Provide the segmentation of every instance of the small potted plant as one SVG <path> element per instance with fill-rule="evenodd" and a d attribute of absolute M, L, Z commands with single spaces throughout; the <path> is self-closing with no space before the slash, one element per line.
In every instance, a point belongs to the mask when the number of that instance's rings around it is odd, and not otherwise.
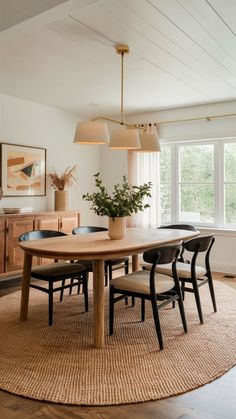
<path fill-rule="evenodd" d="M 49 179 L 50 183 L 50 186 L 54 188 L 55 192 L 55 194 L 54 207 L 55 211 L 62 211 L 67 210 L 68 206 L 68 194 L 66 188 L 71 187 L 78 184 L 78 181 L 76 177 L 77 165 L 72 166 L 74 167 L 67 167 L 63 173 L 59 174 L 57 173 L 54 167 L 53 172 L 52 172 L 48 174 Z"/>
<path fill-rule="evenodd" d="M 95 185 L 98 189 L 98 192 L 84 194 L 82 198 L 87 201 L 92 202 L 90 209 L 94 210 L 95 213 L 100 216 L 109 216 L 109 225 L 108 234 L 111 239 L 119 239 L 124 237 L 126 226 L 126 217 L 150 207 L 149 203 L 144 204 L 144 197 L 151 197 L 150 191 L 152 184 L 151 182 L 145 183 L 139 186 L 134 186 L 128 183 L 126 176 L 123 176 L 121 184 L 115 184 L 113 192 L 109 194 L 100 177 L 100 173 L 94 174 L 95 181 Z"/>

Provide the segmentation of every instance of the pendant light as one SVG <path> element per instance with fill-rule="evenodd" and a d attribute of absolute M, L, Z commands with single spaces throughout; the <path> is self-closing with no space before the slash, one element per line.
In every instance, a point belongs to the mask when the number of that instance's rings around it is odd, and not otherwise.
<path fill-rule="evenodd" d="M 124 55 L 129 53 L 129 47 L 126 45 L 115 45 L 116 53 L 121 56 L 121 93 L 120 120 L 115 119 L 103 116 L 99 116 L 90 121 L 78 122 L 74 138 L 74 143 L 83 144 L 109 144 L 110 149 L 121 150 L 150 151 L 160 151 L 159 141 L 157 135 L 145 132 L 145 128 L 137 124 L 130 124 L 124 121 Z M 109 141 L 108 127 L 105 121 L 116 123 L 120 125 L 121 127 L 112 131 L 110 145 Z"/>

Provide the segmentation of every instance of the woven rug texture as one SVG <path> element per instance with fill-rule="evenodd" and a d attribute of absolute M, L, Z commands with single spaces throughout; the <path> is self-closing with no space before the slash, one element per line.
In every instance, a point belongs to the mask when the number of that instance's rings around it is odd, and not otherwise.
<path fill-rule="evenodd" d="M 135 307 L 125 306 L 124 301 L 117 303 L 115 307 L 114 335 L 110 337 L 106 331 L 105 348 L 97 349 L 93 347 L 92 309 L 92 293 L 90 293 L 90 313 L 84 313 L 84 300 L 82 295 L 65 295 L 63 301 L 59 303 L 59 296 L 55 296 L 53 325 L 49 327 L 47 323 L 47 295 L 34 289 L 30 289 L 29 316 L 27 322 L 19 322 L 20 291 L 1 298 L 0 309 L 0 388 L 15 394 L 40 400 L 79 405 L 108 405 L 130 403 L 161 399 L 188 391 L 210 382 L 223 374 L 236 364 L 236 293 L 230 286 L 214 281 L 218 312 L 214 314 L 207 285 L 200 289 L 204 320 L 203 326 L 199 321 L 193 294 L 186 294 L 185 307 L 188 326 L 188 334 L 183 333 L 178 307 L 172 310 L 171 305 L 159 312 L 164 342 L 164 350 L 160 352 L 156 336 L 150 303 L 146 301 L 146 322 L 140 323 L 140 305 L 137 299 Z"/>

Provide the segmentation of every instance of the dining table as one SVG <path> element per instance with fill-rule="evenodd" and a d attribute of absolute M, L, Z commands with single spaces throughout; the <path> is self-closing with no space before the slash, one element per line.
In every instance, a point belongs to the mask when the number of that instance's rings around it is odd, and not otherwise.
<path fill-rule="evenodd" d="M 157 247 L 190 239 L 199 234 L 198 232 L 174 229 L 142 228 L 127 228 L 125 237 L 119 240 L 111 240 L 108 236 L 107 232 L 98 232 L 91 234 L 61 236 L 39 240 L 25 241 L 20 242 L 19 245 L 24 252 L 24 260 L 22 284 L 20 314 L 20 321 L 26 321 L 28 316 L 29 294 L 32 263 L 33 256 L 59 260 L 93 260 L 93 331 L 94 333 L 93 340 L 95 348 L 100 348 L 104 347 L 105 335 L 105 324 L 104 261 L 125 256 L 132 256 L 132 271 L 137 271 L 139 268 L 139 255 L 145 251 Z"/>

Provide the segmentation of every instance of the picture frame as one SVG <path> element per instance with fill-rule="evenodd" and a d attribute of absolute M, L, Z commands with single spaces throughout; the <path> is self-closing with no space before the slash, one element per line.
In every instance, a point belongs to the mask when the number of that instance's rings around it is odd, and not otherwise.
<path fill-rule="evenodd" d="M 0 143 L 0 160 L 1 164 L 0 177 L 0 185 L 3 191 L 3 197 L 18 196 L 46 196 L 46 148 L 41 148 L 21 145 L 6 143 Z"/>

